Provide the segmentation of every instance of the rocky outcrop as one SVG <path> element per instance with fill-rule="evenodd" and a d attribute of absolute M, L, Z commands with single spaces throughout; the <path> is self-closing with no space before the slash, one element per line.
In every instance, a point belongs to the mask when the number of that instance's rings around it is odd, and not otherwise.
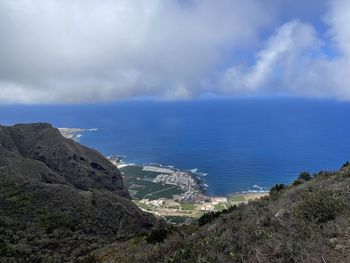
<path fill-rule="evenodd" d="M 116 240 L 135 236 L 152 227 L 156 221 L 153 216 L 142 211 L 131 202 L 128 192 L 124 189 L 121 176 L 116 167 L 96 151 L 81 145 L 69 139 L 62 137 L 59 131 L 48 124 L 21 124 L 8 127 L 0 125 L 0 261 L 11 262 L 69 261 L 77 258 L 102 245 Z"/>

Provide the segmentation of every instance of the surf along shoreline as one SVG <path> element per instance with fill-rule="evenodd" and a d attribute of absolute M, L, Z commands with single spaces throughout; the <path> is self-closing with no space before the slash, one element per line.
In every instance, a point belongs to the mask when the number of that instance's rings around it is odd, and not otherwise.
<path fill-rule="evenodd" d="M 245 204 L 252 200 L 268 195 L 268 191 L 263 190 L 257 186 L 255 191 L 244 191 L 224 196 L 212 196 L 207 194 L 208 185 L 205 184 L 205 173 L 200 173 L 197 169 L 187 170 L 181 170 L 171 166 L 166 166 L 154 163 L 146 164 L 127 163 L 122 160 L 127 156 L 115 155 L 105 157 L 118 168 L 123 177 L 124 185 L 132 197 L 134 203 L 144 210 L 165 219 L 170 223 L 179 224 L 190 223 L 197 218 L 208 212 L 215 211 L 221 211 L 235 205 Z M 58 129 L 64 137 L 78 141 L 85 132 L 97 131 L 99 129 L 63 128 Z"/>

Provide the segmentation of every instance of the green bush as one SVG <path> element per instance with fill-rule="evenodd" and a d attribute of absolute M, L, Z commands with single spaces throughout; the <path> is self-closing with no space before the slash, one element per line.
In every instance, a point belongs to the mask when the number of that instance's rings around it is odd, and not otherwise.
<path fill-rule="evenodd" d="M 208 212 L 204 214 L 199 218 L 198 219 L 198 225 L 201 226 L 205 225 L 209 223 L 214 220 L 214 219 L 219 217 L 221 213 L 219 212 L 214 212 L 210 211 L 212 212 Z"/>
<path fill-rule="evenodd" d="M 335 192 L 323 190 L 317 190 L 302 194 L 302 200 L 296 203 L 292 210 L 294 215 L 307 221 L 317 223 L 324 223 L 330 220 L 333 220 L 346 209 L 344 197 Z"/>
<path fill-rule="evenodd" d="M 71 215 L 64 213 L 60 214 L 56 214 L 43 216 L 41 218 L 41 224 L 45 229 L 47 233 L 52 233 L 55 229 L 60 228 L 66 228 L 72 231 L 75 231 L 78 224 L 79 224 Z"/>
<path fill-rule="evenodd" d="M 270 191 L 270 197 L 274 200 L 276 200 L 279 196 L 281 191 L 285 189 L 287 187 L 283 184 L 277 184 L 271 188 Z"/>
<path fill-rule="evenodd" d="M 286 188 L 287 187 L 283 184 L 277 184 L 271 188 L 270 191 L 271 192 L 275 192 L 273 191 L 278 192 L 279 192 Z"/>
<path fill-rule="evenodd" d="M 350 166 L 350 164 L 348 160 L 347 162 L 345 162 L 342 166 L 342 168 L 345 168 Z"/>
<path fill-rule="evenodd" d="M 293 184 L 291 185 L 296 186 L 302 184 L 303 184 L 303 180 L 297 179 L 293 182 Z"/>
<path fill-rule="evenodd" d="M 150 243 L 154 244 L 163 242 L 167 237 L 170 232 L 171 231 L 165 228 L 161 228 L 159 229 L 155 229 L 150 232 L 146 239 L 147 242 Z"/>
<path fill-rule="evenodd" d="M 312 179 L 312 176 L 307 172 L 301 172 L 299 175 L 298 179 L 306 181 L 308 181 Z"/>
<path fill-rule="evenodd" d="M 230 213 L 238 208 L 236 207 L 238 206 L 234 205 L 226 209 L 224 209 L 221 211 L 216 212 L 212 211 L 208 212 L 201 216 L 198 220 L 198 225 L 201 226 L 202 226 L 209 223 L 220 216 L 222 214 L 226 214 Z"/>

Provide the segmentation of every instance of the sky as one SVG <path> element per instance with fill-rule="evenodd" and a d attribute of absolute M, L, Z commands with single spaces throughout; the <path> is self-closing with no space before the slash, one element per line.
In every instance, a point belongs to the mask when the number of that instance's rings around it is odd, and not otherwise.
<path fill-rule="evenodd" d="M 344 0 L 147 0 L 0 0 L 0 104 L 22 103 L 27 104 L 94 103 L 124 100 L 146 99 L 167 101 L 206 98 L 261 96 L 285 96 L 350 101 L 350 1 Z"/>

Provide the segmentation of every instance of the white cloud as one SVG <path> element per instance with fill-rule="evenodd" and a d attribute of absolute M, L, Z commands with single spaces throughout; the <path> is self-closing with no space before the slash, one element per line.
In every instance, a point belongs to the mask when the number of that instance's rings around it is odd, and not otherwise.
<path fill-rule="evenodd" d="M 320 37 L 312 25 L 295 20 L 287 23 L 279 27 L 277 31 L 267 41 L 264 49 L 258 52 L 256 59 L 252 66 L 245 68 L 237 66 L 231 67 L 221 76 L 220 83 L 222 93 L 234 94 L 238 93 L 249 94 L 284 94 L 325 98 L 334 98 L 340 100 L 350 100 L 350 27 L 348 26 L 350 22 L 350 2 L 343 0 L 329 1 L 329 9 L 326 20 L 329 26 L 329 34 L 332 42 L 327 44 L 337 47 L 337 54 L 328 54 L 325 50 L 325 40 Z"/>
<path fill-rule="evenodd" d="M 269 95 L 284 94 L 350 100 L 350 2 L 346 0 L 311 1 L 287 0 L 282 1 L 234 0 L 79 0 L 74 1 L 64 0 L 0 0 L 0 103 L 60 103 L 93 102 L 126 99 L 143 96 L 158 99 L 188 99 L 203 95 Z M 326 35 L 318 21 L 325 16 Z M 241 52 L 248 62 L 252 56 L 254 61 L 249 64 L 239 57 Z"/>
<path fill-rule="evenodd" d="M 331 25 L 330 33 L 335 43 L 342 54 L 350 58 L 350 25 L 349 27 L 350 21 L 350 1 L 344 0 L 334 0 L 329 2 L 329 12 L 325 20 Z"/>
<path fill-rule="evenodd" d="M 254 65 L 248 68 L 236 67 L 229 68 L 222 77 L 221 84 L 224 91 L 231 92 L 241 92 L 245 93 L 255 91 L 259 89 L 276 89 L 281 88 L 283 90 L 289 86 L 284 80 L 289 79 L 292 71 L 304 66 L 305 63 L 308 63 L 310 54 L 312 54 L 314 49 L 318 48 L 320 44 L 315 31 L 312 26 L 295 20 L 287 23 L 283 25 L 270 37 L 265 46 L 256 56 L 256 61 Z"/>
<path fill-rule="evenodd" d="M 50 103 L 56 102 L 100 101 L 143 96 L 186 98 L 198 94 L 201 80 L 224 59 L 224 50 L 246 45 L 254 41 L 259 29 L 269 24 L 271 19 L 264 6 L 256 0 L 241 1 L 237 0 L 195 0 L 189 1 L 167 0 L 79 0 L 75 1 L 65 0 L 0 0 L 0 34 L 1 38 L 0 55 L 0 102 Z"/>

